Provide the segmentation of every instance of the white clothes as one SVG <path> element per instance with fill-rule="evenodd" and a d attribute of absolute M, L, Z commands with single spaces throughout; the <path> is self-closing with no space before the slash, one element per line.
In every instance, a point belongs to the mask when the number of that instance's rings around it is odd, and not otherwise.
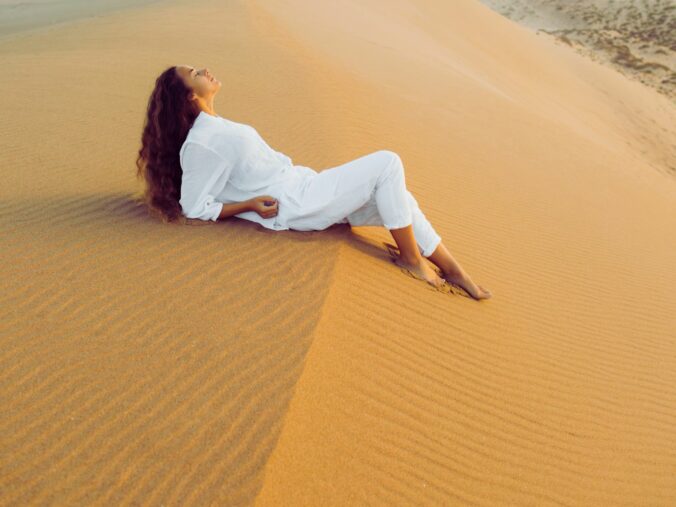
<path fill-rule="evenodd" d="M 305 166 L 293 164 L 291 158 L 271 148 L 252 126 L 211 115 L 202 111 L 197 117 L 180 150 L 180 163 L 183 171 L 180 204 L 186 217 L 217 221 L 224 203 L 241 202 L 260 195 L 269 195 L 276 198 L 279 204 L 277 216 L 265 219 L 253 210 L 234 215 L 258 223 L 271 230 L 323 230 L 336 223 L 348 223 L 354 226 L 382 226 L 391 229 L 412 225 L 417 244 L 422 255 L 430 256 L 442 240 L 421 211 L 415 198 L 406 188 L 403 163 L 398 154 L 388 150 L 379 150 L 319 172 Z"/>
<path fill-rule="evenodd" d="M 290 157 L 271 148 L 252 126 L 200 111 L 179 150 L 179 158 L 182 171 L 181 193 L 179 202 L 185 217 L 217 221 L 224 203 L 242 202 L 261 195 L 269 195 L 279 200 L 279 207 L 284 206 L 280 195 L 284 189 L 297 183 L 309 176 L 316 176 L 316 172 L 310 168 L 293 164 Z M 264 218 L 254 211 L 245 211 L 234 216 L 259 223 L 269 229 L 282 230 L 289 229 L 281 224 L 277 217 Z"/>
<path fill-rule="evenodd" d="M 404 166 L 399 155 L 391 150 L 379 150 L 322 171 L 285 191 L 286 206 L 279 208 L 280 221 L 293 230 L 322 230 L 336 223 L 348 223 L 353 226 L 383 226 L 389 230 L 412 225 L 415 239 L 422 256 L 429 257 L 441 242 L 441 238 L 419 207 L 417 200 L 406 187 Z"/>

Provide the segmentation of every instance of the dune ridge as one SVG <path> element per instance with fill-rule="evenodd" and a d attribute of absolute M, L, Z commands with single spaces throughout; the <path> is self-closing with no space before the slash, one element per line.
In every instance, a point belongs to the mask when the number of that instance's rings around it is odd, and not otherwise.
<path fill-rule="evenodd" d="M 181 0 L 115 13 L 0 44 L 0 60 L 17 74 L 0 78 L 2 108 L 10 118 L 0 137 L 6 183 L 0 191 L 0 231 L 11 240 L 0 255 L 3 282 L 0 400 L 11 409 L 0 416 L 0 503 L 301 505 L 402 504 L 671 504 L 675 494 L 673 444 L 676 440 L 674 249 L 674 105 L 660 94 L 506 20 L 477 1 L 344 1 L 339 11 L 305 0 L 199 2 Z M 495 295 L 486 303 L 436 291 L 402 273 L 389 259 L 390 235 L 382 228 L 335 226 L 323 232 L 269 231 L 238 219 L 195 227 L 162 226 L 134 203 L 133 161 L 140 131 L 139 104 L 145 104 L 153 78 L 165 65 L 182 62 L 208 66 L 225 83 L 216 102 L 219 114 L 254 124 L 272 146 L 318 171 L 375 149 L 394 149 L 403 159 L 409 188 L 459 262 Z M 29 75 L 36 67 L 54 84 L 49 95 Z M 125 74 L 126 86 L 110 85 Z M 77 109 L 67 100 L 79 96 Z"/>

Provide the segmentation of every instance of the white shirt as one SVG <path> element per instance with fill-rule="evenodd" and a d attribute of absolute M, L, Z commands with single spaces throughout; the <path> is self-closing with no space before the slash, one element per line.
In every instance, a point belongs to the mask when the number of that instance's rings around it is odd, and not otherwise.
<path fill-rule="evenodd" d="M 294 165 L 290 157 L 271 148 L 252 126 L 236 122 L 201 111 L 195 120 L 179 152 L 180 164 L 183 172 L 182 178 L 180 204 L 185 217 L 217 221 L 224 203 L 242 202 L 261 195 L 268 195 L 279 199 L 285 190 L 300 183 L 303 178 L 317 176 L 317 172 L 308 167 Z M 267 228 L 275 230 L 287 230 L 288 226 L 277 221 L 277 217 L 264 218 L 254 211 L 245 211 L 234 216 L 260 223 Z"/>

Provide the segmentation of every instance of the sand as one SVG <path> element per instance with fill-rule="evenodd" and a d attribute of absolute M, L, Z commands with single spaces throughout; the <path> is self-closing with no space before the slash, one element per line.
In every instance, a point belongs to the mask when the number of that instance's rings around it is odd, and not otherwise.
<path fill-rule="evenodd" d="M 5 505 L 672 505 L 676 499 L 676 309 L 674 255 L 676 248 L 676 106 L 659 92 L 507 19 L 475 0 L 344 0 L 339 7 L 307 0 L 205 1 L 171 0 L 62 24 L 0 42 L 2 127 L 1 270 L 4 297 L 0 306 L 0 504 Z M 183 226 L 161 224 L 136 203 L 135 161 L 146 102 L 155 78 L 168 64 L 207 65 L 224 84 L 214 104 L 219 115 L 254 125 L 270 144 L 299 163 L 322 170 L 376 149 L 394 149 L 403 159 L 409 188 L 459 263 L 494 297 L 481 303 L 455 293 L 441 293 L 401 272 L 389 259 L 390 235 L 383 228 L 340 225 L 318 232 L 270 231 L 240 219 Z"/>
<path fill-rule="evenodd" d="M 567 44 L 586 56 L 611 66 L 625 75 L 654 88 L 676 103 L 676 3 L 672 0 L 480 0 L 485 4 L 507 17 L 541 33 L 550 35 L 563 44 Z"/>
<path fill-rule="evenodd" d="M 61 25 L 70 23 L 71 21 L 100 16 L 108 12 L 123 9 L 132 9 L 137 6 L 141 6 L 163 0 L 39 0 L 35 1 L 17 0 L 0 0 L 0 41 L 14 39 L 18 37 L 31 36 L 38 33 L 55 29 L 61 29 Z"/>

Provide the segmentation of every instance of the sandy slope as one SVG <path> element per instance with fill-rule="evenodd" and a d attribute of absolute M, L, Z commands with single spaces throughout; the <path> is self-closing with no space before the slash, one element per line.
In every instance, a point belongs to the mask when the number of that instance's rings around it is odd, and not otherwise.
<path fill-rule="evenodd" d="M 18 0 L 0 0 L 0 41 L 12 39 L 26 35 L 31 36 L 46 29 L 61 29 L 61 25 L 84 18 L 100 16 L 108 12 L 122 9 L 127 10 L 162 0 L 40 0 L 36 1 Z"/>
<path fill-rule="evenodd" d="M 0 63 L 13 71 L 0 76 L 2 175 L 0 230 L 7 240 L 0 256 L 3 285 L 0 361 L 0 448 L 0 491 L 3 504 L 325 505 L 472 504 L 670 505 L 676 497 L 676 399 L 674 170 L 676 110 L 665 97 L 503 18 L 474 0 L 344 1 L 339 9 L 306 0 L 268 0 L 240 2 L 169 2 L 66 25 L 0 45 Z M 436 291 L 400 272 L 389 260 L 384 229 L 338 226 L 322 232 L 267 231 L 239 219 L 197 227 L 162 226 L 134 204 L 133 163 L 145 101 L 155 75 L 170 63 L 207 64 L 224 83 L 216 104 L 219 114 L 254 124 L 272 145 L 300 163 L 322 169 L 375 149 L 396 149 L 405 163 L 408 185 L 458 261 L 495 296 L 485 303 Z"/>
<path fill-rule="evenodd" d="M 676 101 L 676 3 L 672 0 L 480 0 L 498 12 L 524 25 L 551 35 L 589 57 L 610 65 L 621 72 L 650 86 Z"/>

